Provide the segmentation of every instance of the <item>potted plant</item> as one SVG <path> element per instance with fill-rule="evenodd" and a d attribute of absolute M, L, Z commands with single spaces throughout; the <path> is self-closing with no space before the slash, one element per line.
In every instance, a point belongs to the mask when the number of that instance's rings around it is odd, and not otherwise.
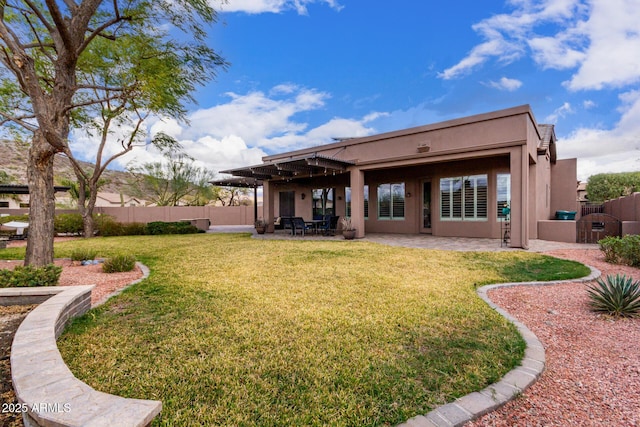
<path fill-rule="evenodd" d="M 267 226 L 267 222 L 261 219 L 259 219 L 255 221 L 254 225 L 257 233 L 260 234 L 264 234 L 266 231 Z"/>
<path fill-rule="evenodd" d="M 356 230 L 352 225 L 351 218 L 349 217 L 342 217 L 341 219 L 342 231 L 343 237 L 348 240 L 351 240 L 355 238 Z"/>

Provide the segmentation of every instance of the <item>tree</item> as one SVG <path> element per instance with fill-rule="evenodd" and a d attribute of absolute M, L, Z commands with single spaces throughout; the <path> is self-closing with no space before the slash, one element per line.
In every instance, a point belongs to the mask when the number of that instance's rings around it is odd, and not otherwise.
<path fill-rule="evenodd" d="M 21 129 L 32 134 L 27 171 L 30 194 L 30 237 L 28 241 L 25 263 L 40 266 L 53 262 L 53 220 L 55 204 L 53 182 L 53 158 L 56 153 L 63 153 L 73 162 L 81 193 L 97 183 L 101 173 L 113 158 L 102 161 L 103 138 L 98 148 L 96 167 L 91 175 L 84 173 L 75 160 L 68 141 L 70 130 L 88 125 L 97 111 L 103 136 L 109 134 L 116 120 L 134 120 L 133 133 L 121 141 L 123 153 L 129 151 L 137 142 L 139 125 L 150 112 L 159 112 L 176 117 L 184 117 L 184 104 L 195 86 L 213 77 L 218 66 L 225 64 L 205 43 L 205 26 L 215 21 L 216 14 L 206 0 L 116 0 L 105 2 L 100 0 L 66 1 L 0 1 L 0 64 L 0 122 L 11 130 Z M 90 190 L 88 206 L 97 192 Z M 181 36 L 185 42 L 175 41 Z M 78 202 L 85 206 L 86 199 Z"/>
<path fill-rule="evenodd" d="M 183 147 L 173 138 L 163 133 L 159 133 L 154 138 L 153 144 L 159 148 L 163 156 L 163 161 L 145 163 L 141 165 L 133 165 L 129 167 L 129 172 L 134 176 L 134 180 L 130 183 L 133 195 L 145 198 L 159 206 L 200 205 L 205 205 L 212 199 L 207 196 L 213 196 L 208 189 L 209 183 L 214 177 L 213 173 L 196 165 L 193 158 L 184 153 Z"/>
<path fill-rule="evenodd" d="M 234 187 L 224 188 L 216 187 L 216 199 L 224 206 L 239 206 L 243 204 L 246 204 L 247 200 L 242 197 L 246 196 L 250 193 L 248 188 L 242 188 Z"/>
<path fill-rule="evenodd" d="M 627 172 L 623 173 L 607 173 L 592 175 L 588 180 L 586 188 L 588 198 L 590 202 L 599 203 L 620 197 L 629 195 L 640 190 L 640 172 Z"/>

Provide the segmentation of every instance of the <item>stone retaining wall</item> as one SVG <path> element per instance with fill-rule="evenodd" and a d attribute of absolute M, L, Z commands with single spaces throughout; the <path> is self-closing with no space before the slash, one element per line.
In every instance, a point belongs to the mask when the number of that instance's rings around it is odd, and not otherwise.
<path fill-rule="evenodd" d="M 26 426 L 147 426 L 160 413 L 162 404 L 158 401 L 124 398 L 97 391 L 74 377 L 59 353 L 56 342 L 69 320 L 86 312 L 91 306 L 91 286 L 70 286 L 72 287 L 18 288 L 0 290 L 0 302 L 13 297 L 25 304 L 37 303 L 46 299 L 27 316 L 16 332 L 11 351 L 11 366 L 13 385 Z"/>

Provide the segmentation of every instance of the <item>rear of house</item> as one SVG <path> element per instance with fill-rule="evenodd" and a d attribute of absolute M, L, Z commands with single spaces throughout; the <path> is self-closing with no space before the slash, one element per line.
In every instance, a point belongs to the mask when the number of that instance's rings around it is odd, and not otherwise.
<path fill-rule="evenodd" d="M 360 238 L 369 232 L 400 233 L 422 233 L 440 236 L 486 238 L 502 238 L 508 224 L 511 247 L 527 248 L 529 239 L 538 238 L 538 223 L 553 219 L 557 210 L 576 210 L 577 159 L 557 160 L 554 126 L 538 124 L 529 105 L 512 108 L 414 128 L 360 138 L 346 139 L 330 144 L 264 157 L 264 164 L 224 171 L 236 176 L 255 178 L 263 182 L 263 202 L 261 215 L 270 225 L 279 216 L 299 216 L 310 219 L 325 215 L 350 216 Z"/>

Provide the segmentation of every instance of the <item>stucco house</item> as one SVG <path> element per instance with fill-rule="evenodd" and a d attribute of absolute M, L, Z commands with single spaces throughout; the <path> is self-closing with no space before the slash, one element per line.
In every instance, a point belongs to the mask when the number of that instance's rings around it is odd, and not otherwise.
<path fill-rule="evenodd" d="M 528 248 L 529 239 L 539 238 L 539 234 L 560 235 L 555 229 L 544 231 L 552 221 L 557 210 L 576 210 L 576 159 L 558 159 L 553 125 L 538 124 L 529 105 L 522 106 L 371 136 L 342 140 L 325 145 L 263 157 L 263 164 L 222 171 L 235 176 L 261 181 L 263 185 L 263 204 L 260 216 L 270 224 L 279 216 L 298 216 L 309 219 L 325 214 L 351 217 L 359 238 L 370 232 L 399 233 L 422 233 L 440 236 L 487 238 L 502 238 L 508 221 L 511 247 Z M 575 224 L 571 221 L 561 228 L 569 233 L 560 240 L 575 240 Z"/>

